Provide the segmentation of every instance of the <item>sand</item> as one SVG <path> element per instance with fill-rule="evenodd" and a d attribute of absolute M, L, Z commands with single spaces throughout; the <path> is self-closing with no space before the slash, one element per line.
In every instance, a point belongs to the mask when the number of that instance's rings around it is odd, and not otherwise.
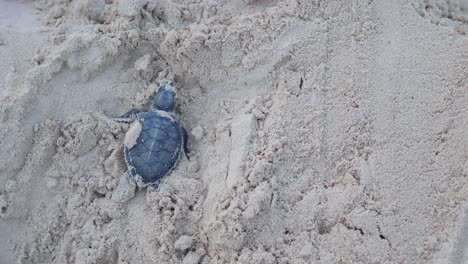
<path fill-rule="evenodd" d="M 31 2 L 0 0 L 0 237 L 0 263 L 454 263 L 468 263 L 468 67 L 468 2 L 461 0 L 376 0 L 372 1 L 304 0 L 159 0 L 43 0 Z M 134 195 L 114 191 L 127 171 L 122 152 L 126 133 L 131 125 L 111 120 L 135 106 L 147 110 L 160 81 L 173 78 L 178 91 L 176 116 L 189 130 L 190 161 L 182 157 L 174 171 L 163 180 L 156 191 L 138 190 Z"/>

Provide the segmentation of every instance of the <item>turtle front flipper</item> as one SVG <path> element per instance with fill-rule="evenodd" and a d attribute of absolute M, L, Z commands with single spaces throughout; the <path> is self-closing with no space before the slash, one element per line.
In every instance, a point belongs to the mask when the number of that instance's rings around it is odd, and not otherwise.
<path fill-rule="evenodd" d="M 189 161 L 190 159 L 188 154 L 190 153 L 187 146 L 188 142 L 188 134 L 185 128 L 181 126 L 182 135 L 183 141 L 183 147 L 185 155 L 186 156 Z"/>
<path fill-rule="evenodd" d="M 121 122 L 125 122 L 129 123 L 134 121 L 137 119 L 138 115 L 142 113 L 143 111 L 139 109 L 135 108 L 132 109 L 126 113 L 120 116 L 113 118 L 114 121 Z"/>

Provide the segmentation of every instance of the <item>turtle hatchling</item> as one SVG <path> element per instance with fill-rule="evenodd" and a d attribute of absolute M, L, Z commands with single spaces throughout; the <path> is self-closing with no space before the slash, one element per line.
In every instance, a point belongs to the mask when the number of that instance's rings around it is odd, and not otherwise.
<path fill-rule="evenodd" d="M 174 111 L 176 106 L 176 90 L 172 81 L 163 81 L 159 87 L 149 111 L 145 112 L 139 109 L 134 108 L 123 115 L 113 119 L 116 121 L 123 122 L 134 122 L 126 134 L 124 144 L 124 154 L 128 169 L 125 178 L 120 181 L 118 188 L 122 193 L 123 183 L 129 183 L 133 179 L 140 188 L 147 187 L 156 188 L 160 180 L 172 171 L 180 157 L 182 150 L 188 159 L 187 139 L 188 137 L 186 131 L 176 119 Z"/>

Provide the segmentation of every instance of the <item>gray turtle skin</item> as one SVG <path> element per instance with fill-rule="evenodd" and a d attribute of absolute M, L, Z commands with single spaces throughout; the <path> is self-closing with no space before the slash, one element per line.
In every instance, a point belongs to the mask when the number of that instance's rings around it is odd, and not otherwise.
<path fill-rule="evenodd" d="M 138 109 L 131 109 L 130 111 L 114 120 L 124 122 L 135 121 L 126 135 L 124 150 L 125 158 L 128 168 L 128 173 L 130 177 L 134 179 L 139 187 L 143 187 L 150 186 L 155 188 L 163 177 L 169 174 L 175 166 L 180 157 L 181 152 L 184 151 L 188 159 L 187 140 L 187 132 L 175 118 L 174 113 L 176 102 L 176 91 L 172 81 L 165 81 L 160 86 L 155 96 L 152 106 L 148 112 L 144 112 Z"/>

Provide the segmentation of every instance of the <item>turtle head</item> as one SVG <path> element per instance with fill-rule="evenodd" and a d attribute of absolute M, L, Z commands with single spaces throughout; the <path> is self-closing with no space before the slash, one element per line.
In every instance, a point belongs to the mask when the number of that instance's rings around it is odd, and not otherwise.
<path fill-rule="evenodd" d="M 176 89 L 174 86 L 172 81 L 163 81 L 160 86 L 155 96 L 153 103 L 151 107 L 151 110 L 159 110 L 168 112 L 172 112 L 175 110 L 176 104 Z"/>

